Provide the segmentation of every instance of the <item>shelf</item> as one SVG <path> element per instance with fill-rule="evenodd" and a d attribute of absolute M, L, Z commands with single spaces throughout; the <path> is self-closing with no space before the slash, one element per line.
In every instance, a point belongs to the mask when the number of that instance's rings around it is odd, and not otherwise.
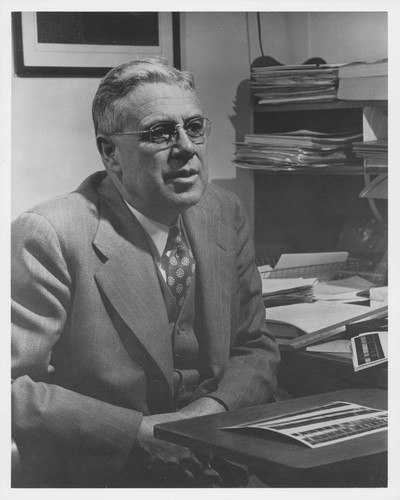
<path fill-rule="evenodd" d="M 283 253 L 299 253 L 328 252 L 346 249 L 354 259 L 362 254 L 371 265 L 368 269 L 374 272 L 382 263 L 387 266 L 387 199 L 359 197 L 369 182 L 368 176 L 372 179 L 388 173 L 388 165 L 375 165 L 366 167 L 363 161 L 349 158 L 348 163 L 327 164 L 319 167 L 293 163 L 287 165 L 275 164 L 268 158 L 242 158 L 238 156 L 232 160 L 239 169 L 252 171 L 251 181 L 254 191 L 254 238 L 256 258 L 261 258 L 266 255 L 279 255 Z M 387 125 L 388 103 L 384 100 L 334 100 L 277 104 L 254 104 L 252 134 L 274 134 L 302 130 L 313 130 L 327 134 L 352 130 L 362 130 L 364 141 L 387 139 Z"/>
<path fill-rule="evenodd" d="M 234 162 L 237 167 L 248 170 L 257 171 L 257 173 L 273 174 L 298 175 L 364 175 L 366 174 L 375 175 L 387 173 L 387 167 L 370 167 L 346 165 L 331 167 L 319 167 L 299 168 L 293 167 L 285 168 L 255 165 L 241 164 Z"/>
<path fill-rule="evenodd" d="M 335 100 L 333 101 L 328 101 L 297 103 L 275 104 L 262 104 L 264 105 L 254 104 L 254 112 L 259 113 L 264 113 L 288 111 L 322 110 L 354 108 L 377 107 L 386 107 L 388 102 L 384 100 L 368 101 L 361 100 L 359 101 Z"/>

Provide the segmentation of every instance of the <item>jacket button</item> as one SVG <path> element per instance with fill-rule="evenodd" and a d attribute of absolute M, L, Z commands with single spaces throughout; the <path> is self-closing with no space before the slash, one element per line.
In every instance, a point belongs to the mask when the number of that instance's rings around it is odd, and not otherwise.
<path fill-rule="evenodd" d="M 178 336 L 179 335 L 180 335 L 185 333 L 185 329 L 181 327 L 178 327 L 176 331 Z"/>

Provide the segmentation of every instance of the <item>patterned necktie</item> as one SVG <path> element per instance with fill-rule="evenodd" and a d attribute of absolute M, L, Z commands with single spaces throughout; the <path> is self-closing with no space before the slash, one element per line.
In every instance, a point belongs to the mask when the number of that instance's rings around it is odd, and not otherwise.
<path fill-rule="evenodd" d="M 175 226 L 169 229 L 169 234 L 163 258 L 166 263 L 165 267 L 166 271 L 166 281 L 171 291 L 175 298 L 179 309 L 181 308 L 185 299 L 187 292 L 192 280 L 195 267 L 195 261 L 192 253 L 178 227 Z M 170 251 L 169 256 L 165 255 Z"/>

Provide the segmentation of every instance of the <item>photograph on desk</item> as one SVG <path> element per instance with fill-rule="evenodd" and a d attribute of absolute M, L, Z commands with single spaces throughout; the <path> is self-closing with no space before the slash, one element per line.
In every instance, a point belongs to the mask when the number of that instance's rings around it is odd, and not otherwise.
<path fill-rule="evenodd" d="M 355 371 L 365 369 L 388 361 L 388 332 L 367 332 L 351 338 L 351 349 L 353 357 L 353 363 Z"/>
<path fill-rule="evenodd" d="M 322 406 L 263 420 L 252 422 L 248 422 L 235 426 L 221 428 L 226 430 L 255 429 L 276 432 L 297 440 L 311 448 L 321 447 L 374 433 L 388 429 L 388 411 L 375 409 L 348 402 L 337 402 Z"/>

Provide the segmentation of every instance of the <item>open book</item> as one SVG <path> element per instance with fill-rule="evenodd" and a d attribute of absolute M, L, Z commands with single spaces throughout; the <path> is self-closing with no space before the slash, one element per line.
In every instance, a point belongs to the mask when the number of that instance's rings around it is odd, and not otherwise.
<path fill-rule="evenodd" d="M 275 307 L 266 309 L 266 320 L 267 326 L 276 337 L 281 348 L 296 349 L 302 348 L 333 336 L 345 330 L 346 325 L 362 320 L 386 316 L 388 311 L 388 305 L 368 306 L 321 301 L 317 301 L 313 303 L 302 303 Z"/>

